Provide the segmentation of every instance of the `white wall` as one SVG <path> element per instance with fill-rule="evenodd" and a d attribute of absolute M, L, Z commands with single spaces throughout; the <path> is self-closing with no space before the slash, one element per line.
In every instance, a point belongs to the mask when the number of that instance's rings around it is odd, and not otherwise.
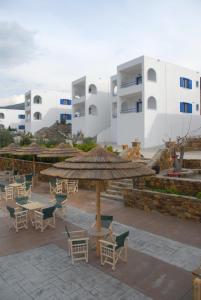
<path fill-rule="evenodd" d="M 24 110 L 5 109 L 0 109 L 0 113 L 3 113 L 5 117 L 4 119 L 0 119 L 0 125 L 2 125 L 6 128 L 8 128 L 10 126 L 11 128 L 19 130 L 18 127 L 19 125 L 23 125 L 25 124 L 25 120 L 23 119 L 19 119 L 18 117 L 19 115 L 23 115 L 25 114 Z"/>

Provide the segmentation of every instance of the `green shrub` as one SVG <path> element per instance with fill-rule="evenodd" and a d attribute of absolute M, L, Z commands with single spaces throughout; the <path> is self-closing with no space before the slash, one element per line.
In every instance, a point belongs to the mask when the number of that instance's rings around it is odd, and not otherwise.
<path fill-rule="evenodd" d="M 13 137 L 11 131 L 10 131 L 6 129 L 0 129 L 0 147 L 4 147 L 9 145 L 9 144 L 13 142 Z"/>
<path fill-rule="evenodd" d="M 201 192 L 198 192 L 196 195 L 197 198 L 201 200 Z"/>
<path fill-rule="evenodd" d="M 79 149 L 80 150 L 85 151 L 83 152 L 87 152 L 91 150 L 97 146 L 95 143 L 86 143 L 88 144 L 84 143 L 82 144 L 74 144 L 73 146 Z"/>

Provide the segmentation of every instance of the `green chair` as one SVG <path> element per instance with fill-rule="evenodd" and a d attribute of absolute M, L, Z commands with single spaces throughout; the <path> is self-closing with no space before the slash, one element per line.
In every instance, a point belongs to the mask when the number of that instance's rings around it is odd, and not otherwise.
<path fill-rule="evenodd" d="M 64 206 L 65 205 L 66 205 L 68 200 L 67 199 L 67 194 L 57 194 L 55 195 L 56 205 L 55 203 L 56 208 L 63 208 Z"/>
<path fill-rule="evenodd" d="M 16 199 L 16 203 L 20 205 L 23 205 L 29 203 L 31 202 L 27 199 L 29 199 L 28 196 L 17 196 Z"/>
<path fill-rule="evenodd" d="M 55 205 L 50 207 L 45 208 L 40 211 L 35 211 L 34 214 L 34 219 L 35 229 L 41 229 L 41 232 L 43 232 L 46 227 L 51 226 L 49 227 L 55 228 L 56 223 L 55 220 L 55 213 L 56 207 Z"/>
<path fill-rule="evenodd" d="M 18 208 L 14 208 L 9 206 L 6 206 L 7 209 L 9 213 L 10 220 L 9 229 L 13 225 L 17 233 L 18 231 L 18 230 L 23 228 L 28 229 L 28 210 L 22 211 Z"/>
<path fill-rule="evenodd" d="M 25 174 L 25 181 L 31 183 L 32 185 L 33 174 L 32 173 L 30 174 Z"/>
<path fill-rule="evenodd" d="M 101 265 L 108 264 L 112 266 L 112 269 L 114 272 L 118 259 L 124 260 L 122 261 L 127 262 L 127 257 L 128 241 L 129 231 L 127 231 L 115 237 L 113 241 L 102 240 L 98 241 L 100 242 L 100 251 L 101 261 Z"/>

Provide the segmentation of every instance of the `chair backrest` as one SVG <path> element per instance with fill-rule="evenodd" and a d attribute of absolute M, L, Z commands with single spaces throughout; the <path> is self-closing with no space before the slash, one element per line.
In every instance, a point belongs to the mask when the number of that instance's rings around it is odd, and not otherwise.
<path fill-rule="evenodd" d="M 16 202 L 21 205 L 27 204 L 28 202 L 28 196 L 17 196 L 16 198 Z"/>
<path fill-rule="evenodd" d="M 56 203 L 56 207 L 58 208 L 62 208 L 62 202 L 67 199 L 67 195 L 65 194 L 57 194 L 55 195 Z"/>
<path fill-rule="evenodd" d="M 25 187 L 26 191 L 32 188 L 32 183 L 27 181 L 25 183 Z"/>
<path fill-rule="evenodd" d="M 108 228 L 109 228 L 113 220 L 113 216 L 107 215 L 101 215 L 101 227 Z M 97 214 L 96 216 L 96 221 L 97 219 Z"/>
<path fill-rule="evenodd" d="M 68 238 L 70 238 L 70 234 L 68 229 L 66 224 L 65 226 L 65 230 L 67 234 Z"/>
<path fill-rule="evenodd" d="M 116 249 L 117 249 L 124 246 L 125 241 L 129 234 L 129 231 L 127 231 L 123 233 L 117 236 L 116 235 L 116 240 L 115 240 L 117 247 L 116 245 Z"/>
<path fill-rule="evenodd" d="M 44 220 L 50 218 L 54 217 L 53 216 L 53 214 L 56 208 L 55 204 L 54 206 L 53 206 L 46 208 L 42 209 L 43 217 Z"/>
<path fill-rule="evenodd" d="M 15 218 L 15 209 L 13 207 L 7 206 L 6 207 L 9 212 L 11 218 Z"/>
<path fill-rule="evenodd" d="M 12 200 L 13 196 L 13 187 L 7 186 L 5 188 L 6 198 L 11 198 Z"/>
<path fill-rule="evenodd" d="M 28 182 L 32 182 L 33 174 L 32 173 L 30 174 L 25 174 L 25 181 Z"/>

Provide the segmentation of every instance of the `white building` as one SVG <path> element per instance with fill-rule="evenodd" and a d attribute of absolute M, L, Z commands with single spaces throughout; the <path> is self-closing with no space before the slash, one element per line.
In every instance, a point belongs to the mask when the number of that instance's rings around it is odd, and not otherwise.
<path fill-rule="evenodd" d="M 200 85 L 200 73 L 186 68 L 145 56 L 142 56 L 133 60 L 117 66 L 117 75 L 111 77 L 111 111 L 110 140 L 108 136 L 98 136 L 98 141 L 103 142 L 111 142 L 119 145 L 124 144 L 129 144 L 136 139 L 140 140 L 144 148 L 147 148 L 163 144 L 163 140 L 167 140 L 169 137 L 173 139 L 178 136 L 183 136 L 188 133 L 195 135 L 201 134 L 201 127 L 200 104 L 201 100 Z"/>
<path fill-rule="evenodd" d="M 110 128 L 110 99 L 109 82 L 99 78 L 95 80 L 92 80 L 88 77 L 85 76 L 72 82 L 72 133 L 75 134 L 82 132 L 85 137 L 94 137 L 101 133 Z"/>
<path fill-rule="evenodd" d="M 0 128 L 4 128 L 9 129 L 7 128 L 15 129 L 18 131 L 24 131 L 25 129 L 25 110 L 24 103 L 18 103 L 20 104 L 9 105 L 1 107 L 0 108 Z"/>
<path fill-rule="evenodd" d="M 25 126 L 26 132 L 30 132 L 33 134 L 40 129 L 44 127 L 48 127 L 52 125 L 57 121 L 60 122 L 71 123 L 71 112 L 72 108 L 70 99 L 67 99 L 66 94 L 62 92 L 53 91 L 31 90 L 25 94 Z"/>

